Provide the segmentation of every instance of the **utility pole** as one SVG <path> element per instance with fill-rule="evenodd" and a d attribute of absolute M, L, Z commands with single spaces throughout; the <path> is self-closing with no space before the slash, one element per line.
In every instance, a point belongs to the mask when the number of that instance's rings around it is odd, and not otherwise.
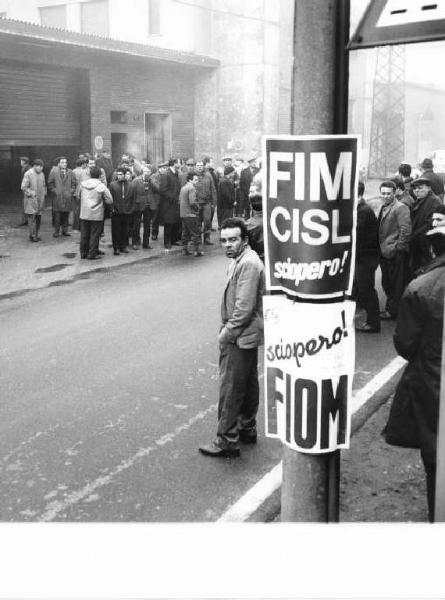
<path fill-rule="evenodd" d="M 346 48 L 349 38 L 349 19 L 350 5 L 349 0 L 295 0 L 294 29 L 294 56 L 291 123 L 293 135 L 313 134 L 336 134 L 347 133 L 348 80 L 348 55 Z M 293 522 L 316 522 L 339 521 L 339 493 L 340 451 L 323 454 L 306 454 L 292 450 L 283 444 L 283 472 L 281 510 L 281 520 Z"/>

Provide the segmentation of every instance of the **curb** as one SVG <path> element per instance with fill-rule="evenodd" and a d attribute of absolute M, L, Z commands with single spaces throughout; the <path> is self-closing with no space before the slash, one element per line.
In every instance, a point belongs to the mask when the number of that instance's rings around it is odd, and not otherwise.
<path fill-rule="evenodd" d="M 91 274 L 106 273 L 112 270 L 121 269 L 129 265 L 162 259 L 171 256 L 181 255 L 182 247 L 178 246 L 169 250 L 168 254 L 161 251 L 159 253 L 131 259 L 121 263 L 94 267 L 71 276 L 51 281 L 43 285 L 15 290 L 3 293 L 0 293 L 0 301 L 3 300 L 19 297 L 23 295 L 52 287 L 56 287 L 70 284 L 83 279 L 88 279 Z M 207 254 L 212 255 L 212 249 Z"/>
<path fill-rule="evenodd" d="M 368 399 L 365 405 L 358 409 L 356 413 L 352 415 L 351 422 L 351 436 L 352 438 L 383 405 L 390 400 L 394 393 L 396 385 L 399 379 L 401 371 L 406 367 L 402 366 L 387 382 Z M 281 484 L 280 487 L 271 494 L 249 517 L 245 522 L 268 523 L 276 521 L 281 512 Z"/>

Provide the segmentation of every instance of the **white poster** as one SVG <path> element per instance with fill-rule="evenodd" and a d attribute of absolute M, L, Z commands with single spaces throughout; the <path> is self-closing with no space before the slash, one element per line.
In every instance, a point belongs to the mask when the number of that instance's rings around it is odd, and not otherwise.
<path fill-rule="evenodd" d="M 329 304 L 295 302 L 282 295 L 264 297 L 265 357 L 265 388 L 266 436 L 280 439 L 291 448 L 306 453 L 324 453 L 349 447 L 350 429 L 350 404 L 355 357 L 354 315 L 355 302 L 346 301 Z"/>

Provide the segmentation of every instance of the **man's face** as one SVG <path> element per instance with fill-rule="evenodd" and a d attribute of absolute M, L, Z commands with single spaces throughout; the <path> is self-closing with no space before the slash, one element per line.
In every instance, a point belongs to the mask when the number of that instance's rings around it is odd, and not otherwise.
<path fill-rule="evenodd" d="M 88 162 L 88 167 L 91 168 L 95 166 L 96 166 L 95 160 L 94 159 L 90 159 Z"/>
<path fill-rule="evenodd" d="M 196 164 L 196 171 L 201 174 L 204 170 L 204 165 L 202 161 L 198 161 Z"/>
<path fill-rule="evenodd" d="M 125 180 L 127 181 L 131 181 L 132 177 L 131 172 L 129 171 L 127 171 L 124 176 Z"/>
<path fill-rule="evenodd" d="M 424 184 L 420 185 L 413 188 L 414 193 L 417 199 L 424 199 L 429 193 L 431 188 Z"/>
<path fill-rule="evenodd" d="M 230 159 L 227 159 L 223 160 L 223 163 L 224 167 L 228 167 L 232 166 L 232 160 Z"/>
<path fill-rule="evenodd" d="M 190 172 L 194 170 L 195 165 L 194 161 L 190 160 L 187 160 L 186 165 L 187 171 Z"/>
<path fill-rule="evenodd" d="M 248 163 L 250 168 L 252 169 L 256 167 L 256 161 L 251 161 Z"/>
<path fill-rule="evenodd" d="M 197 175 L 194 175 L 191 181 L 194 186 L 198 183 L 199 179 Z"/>
<path fill-rule="evenodd" d="M 20 163 L 21 167 L 23 167 L 28 164 L 27 161 L 26 161 L 22 159 L 21 158 Z"/>
<path fill-rule="evenodd" d="M 159 167 L 159 171 L 161 175 L 165 175 L 167 173 L 168 167 L 164 166 L 163 167 Z"/>
<path fill-rule="evenodd" d="M 246 243 L 242 238 L 241 234 L 241 230 L 238 226 L 233 228 L 226 228 L 221 230 L 220 239 L 222 245 L 228 258 L 237 258 L 244 249 Z"/>
<path fill-rule="evenodd" d="M 383 200 L 385 204 L 390 204 L 394 199 L 394 191 L 392 187 L 388 187 L 384 186 L 380 188 L 380 196 Z"/>
<path fill-rule="evenodd" d="M 396 188 L 395 193 L 395 197 L 397 198 L 401 197 L 404 193 L 404 192 L 401 188 L 397 187 Z"/>
<path fill-rule="evenodd" d="M 65 159 L 61 159 L 59 162 L 59 167 L 62 169 L 66 169 L 67 167 L 67 160 Z"/>
<path fill-rule="evenodd" d="M 124 173 L 121 171 L 117 171 L 117 177 L 118 181 L 123 181 L 124 179 Z"/>
<path fill-rule="evenodd" d="M 35 165 L 34 168 L 34 169 L 37 173 L 41 173 L 43 169 L 43 166 L 39 165 Z"/>

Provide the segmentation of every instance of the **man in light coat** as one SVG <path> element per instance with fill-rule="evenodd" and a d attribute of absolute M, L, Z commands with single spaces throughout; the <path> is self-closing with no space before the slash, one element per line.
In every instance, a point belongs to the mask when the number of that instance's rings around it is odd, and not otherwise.
<path fill-rule="evenodd" d="M 99 242 L 104 216 L 104 203 L 112 204 L 113 200 L 110 192 L 105 185 L 100 180 L 101 171 L 98 167 L 94 166 L 90 168 L 90 178 L 80 183 L 80 225 L 81 229 L 80 248 L 80 255 L 82 259 L 96 260 L 102 257 L 99 251 Z"/>
<path fill-rule="evenodd" d="M 220 237 L 227 257 L 231 260 L 221 306 L 222 323 L 218 339 L 220 351 L 220 391 L 219 398 L 217 436 L 216 440 L 198 449 L 202 454 L 214 457 L 234 457 L 240 454 L 239 441 L 250 444 L 257 442 L 256 418 L 259 402 L 259 389 L 257 363 L 258 359 L 258 348 L 263 342 L 263 325 L 262 298 L 264 291 L 264 267 L 258 255 L 248 246 L 248 234 L 246 225 L 243 219 L 234 217 L 225 220 L 221 227 Z"/>
<path fill-rule="evenodd" d="M 41 159 L 35 159 L 32 168 L 26 171 L 22 181 L 21 188 L 24 194 L 24 213 L 26 216 L 29 229 L 29 241 L 36 242 L 40 241 L 39 233 L 42 213 L 44 207 L 47 190 L 43 170 L 44 164 Z"/>
<path fill-rule="evenodd" d="M 380 263 L 382 275 L 382 286 L 387 297 L 385 309 L 380 315 L 380 319 L 387 320 L 397 318 L 398 305 L 408 280 L 407 274 L 409 245 L 411 233 L 411 223 L 410 212 L 407 206 L 398 201 L 395 196 L 396 185 L 393 181 L 388 180 L 381 183 L 380 188 L 380 195 L 383 201 L 378 218 L 379 228 Z"/>
<path fill-rule="evenodd" d="M 58 165 L 52 168 L 48 178 L 48 189 L 53 195 L 54 232 L 52 237 L 59 237 L 61 229 L 62 236 L 71 236 L 68 232 L 69 218 L 69 214 L 73 207 L 73 199 L 77 186 L 77 180 L 75 175 L 72 170 L 67 168 L 67 158 L 62 156 L 59 159 Z"/>

